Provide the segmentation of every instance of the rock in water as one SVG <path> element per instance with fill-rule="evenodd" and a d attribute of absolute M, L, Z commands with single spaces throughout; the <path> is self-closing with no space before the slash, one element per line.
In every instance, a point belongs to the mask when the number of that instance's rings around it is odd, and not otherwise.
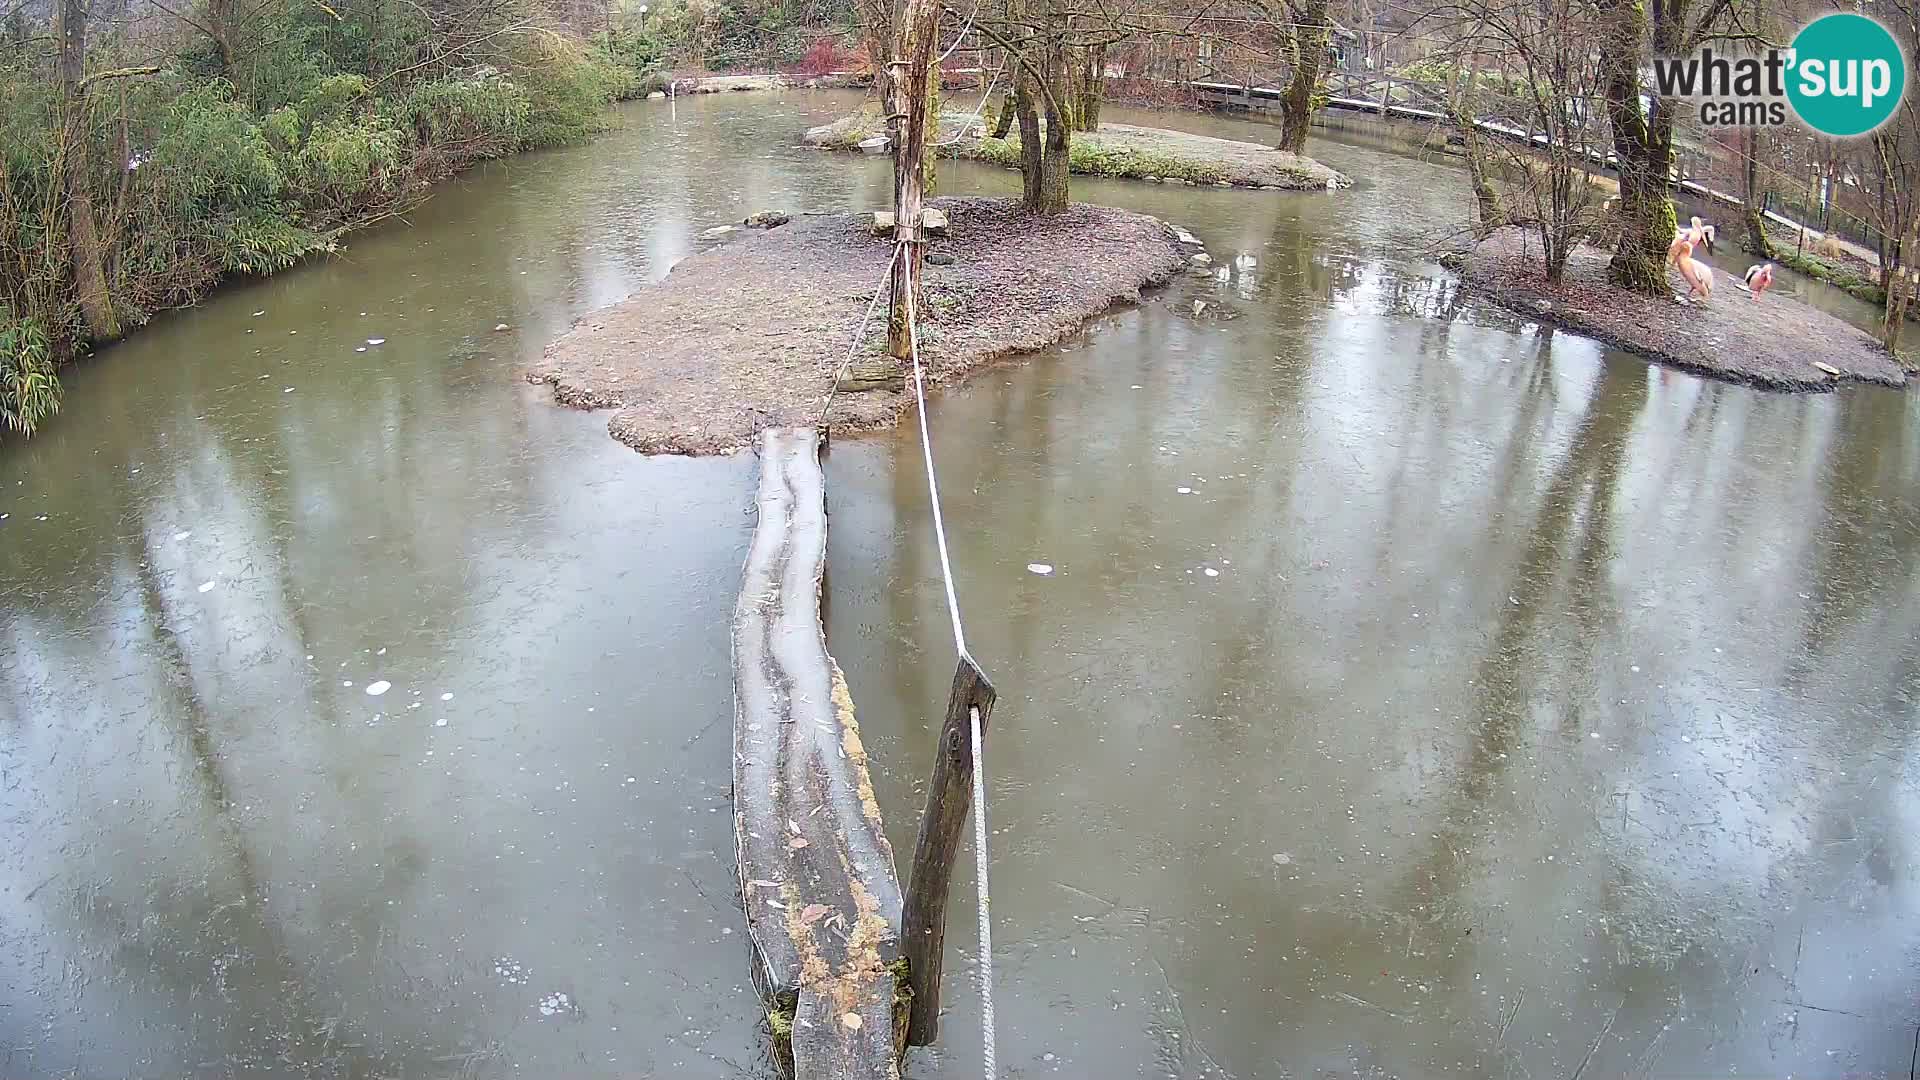
<path fill-rule="evenodd" d="M 858 142 L 859 149 L 864 153 L 874 155 L 887 153 L 889 149 L 889 140 L 884 136 L 876 136 Z"/>
<path fill-rule="evenodd" d="M 748 227 L 769 229 L 785 225 L 791 220 L 790 215 L 779 212 L 769 211 L 754 214 L 745 219 L 743 224 Z"/>
<path fill-rule="evenodd" d="M 936 236 L 943 236 L 947 234 L 949 225 L 947 215 L 939 209 L 927 208 L 922 211 L 921 220 L 923 230 L 929 235 Z"/>
<path fill-rule="evenodd" d="M 877 235 L 891 235 L 895 224 L 894 214 L 890 211 L 876 211 L 872 213 L 871 229 Z"/>

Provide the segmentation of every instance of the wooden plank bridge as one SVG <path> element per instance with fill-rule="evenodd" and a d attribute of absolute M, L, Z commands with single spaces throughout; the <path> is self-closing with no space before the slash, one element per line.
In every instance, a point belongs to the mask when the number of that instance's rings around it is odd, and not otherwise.
<path fill-rule="evenodd" d="M 789 1076 L 895 1080 L 906 1033 L 906 997 L 897 984 L 902 897 L 845 679 L 827 649 L 818 606 L 825 559 L 826 513 L 819 430 L 769 429 L 760 440 L 759 516 L 734 617 L 735 709 L 733 776 L 738 876 L 753 957 L 755 985 L 766 1003 L 776 1059 Z"/>

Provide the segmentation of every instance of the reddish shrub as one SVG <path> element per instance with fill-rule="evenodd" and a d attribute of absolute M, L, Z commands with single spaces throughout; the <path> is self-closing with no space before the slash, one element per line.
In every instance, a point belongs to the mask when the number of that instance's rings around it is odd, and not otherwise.
<path fill-rule="evenodd" d="M 855 53 L 848 49 L 843 41 L 831 35 L 823 35 L 814 39 L 797 66 L 797 72 L 819 77 L 833 72 L 856 70 Z"/>

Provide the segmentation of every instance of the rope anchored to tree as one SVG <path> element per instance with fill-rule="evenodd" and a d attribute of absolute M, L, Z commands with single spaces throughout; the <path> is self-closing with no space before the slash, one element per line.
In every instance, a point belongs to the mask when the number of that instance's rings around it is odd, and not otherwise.
<path fill-rule="evenodd" d="M 943 836 L 952 832 L 954 805 L 942 796 L 953 778 L 949 763 L 958 747 L 949 746 L 948 729 L 956 726 L 958 708 L 964 704 L 969 738 L 963 766 L 971 773 L 971 796 L 976 858 L 976 882 L 985 1077 L 996 1078 L 996 1031 L 993 991 L 986 792 L 982 737 L 993 699 L 993 689 L 967 651 L 933 460 L 925 394 L 925 369 L 918 351 L 916 284 L 908 241 L 897 242 L 893 260 L 905 263 L 907 337 L 920 434 L 936 540 L 952 632 L 959 661 L 928 804 L 916 852 L 904 928 L 910 960 L 917 959 L 921 969 L 913 972 L 916 996 L 908 1040 L 922 1044 L 931 1041 L 938 1000 L 938 970 L 944 918 L 945 873 L 951 866 L 951 851 L 945 853 L 945 865 L 939 865 Z M 923 876 L 939 873 L 937 887 L 929 888 Z"/>

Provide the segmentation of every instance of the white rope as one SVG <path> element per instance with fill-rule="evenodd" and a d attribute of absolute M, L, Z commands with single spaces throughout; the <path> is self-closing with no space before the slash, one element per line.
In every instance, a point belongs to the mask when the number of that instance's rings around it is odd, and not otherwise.
<path fill-rule="evenodd" d="M 885 295 L 887 282 L 891 275 L 893 266 L 900 256 L 900 249 L 898 245 L 884 270 L 881 282 L 876 287 L 872 300 L 851 341 L 846 359 L 836 370 L 830 389 L 823 402 L 816 426 L 824 422 L 842 379 L 850 370 L 850 366 L 857 351 L 864 338 L 869 324 L 878 307 L 881 297 Z"/>
<path fill-rule="evenodd" d="M 980 713 L 978 707 L 970 706 L 972 750 L 974 767 L 973 784 L 978 912 L 978 924 L 985 1074 L 987 1080 L 996 1080 L 995 1047 L 995 1021 L 992 992 L 991 934 L 983 744 Z"/>
<path fill-rule="evenodd" d="M 982 729 L 979 707 L 970 705 L 976 876 L 985 1080 L 997 1080 L 996 1055 L 996 1025 L 993 1007 L 987 814 Z M 918 353 L 916 296 L 917 284 L 913 277 L 913 264 L 904 241 L 896 245 L 895 259 L 905 259 L 906 302 L 909 354 L 913 368 L 920 431 L 940 560 L 957 652 L 964 658 L 967 654 L 947 544 L 932 454 L 924 387 L 924 373 Z"/>
<path fill-rule="evenodd" d="M 953 145 L 965 139 L 975 123 L 979 122 L 990 99 L 993 89 L 997 86 L 997 82 L 1005 68 L 996 70 L 971 119 L 962 124 L 959 131 L 953 138 L 932 144 L 935 148 Z"/>
<path fill-rule="evenodd" d="M 967 653 L 950 561 L 930 442 L 922 367 L 917 348 L 917 317 L 915 296 L 917 284 L 913 277 L 912 259 L 907 257 L 905 278 L 907 286 L 907 324 L 909 335 L 909 353 L 913 368 L 920 431 L 937 542 L 947 601 L 957 652 L 963 655 Z M 902 241 L 896 247 L 895 258 L 904 258 L 906 242 Z"/>
<path fill-rule="evenodd" d="M 943 65 L 948 58 L 957 50 L 971 32 L 981 6 L 980 0 L 976 0 L 973 9 L 961 30 L 950 47 L 942 53 L 934 66 Z"/>

